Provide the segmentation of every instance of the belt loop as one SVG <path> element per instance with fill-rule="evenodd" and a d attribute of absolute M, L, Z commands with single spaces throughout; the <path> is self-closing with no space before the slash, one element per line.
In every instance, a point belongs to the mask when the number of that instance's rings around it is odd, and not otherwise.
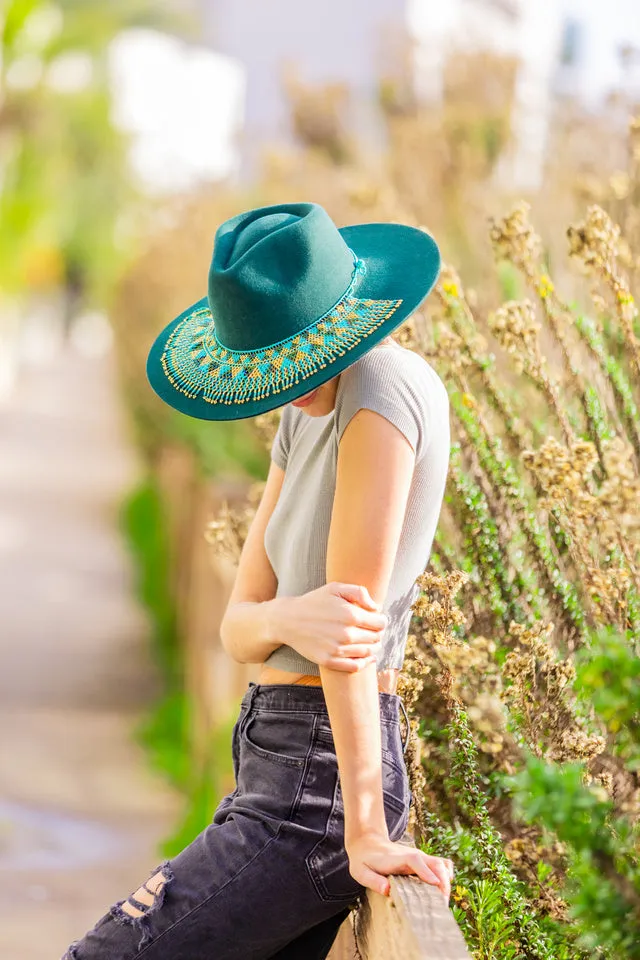
<path fill-rule="evenodd" d="M 251 712 L 256 694 L 258 689 L 258 685 L 254 681 L 250 681 L 243 697 L 243 705 L 246 709 L 247 714 Z"/>
<path fill-rule="evenodd" d="M 240 736 L 242 734 L 245 726 L 252 712 L 254 700 L 258 690 L 258 686 L 255 682 L 250 681 L 247 689 L 244 694 L 242 704 L 241 718 L 239 729 Z M 244 710 L 244 716 L 242 713 Z"/>
<path fill-rule="evenodd" d="M 403 754 L 405 753 L 408 745 L 410 733 L 410 725 L 408 716 L 402 697 L 399 697 L 399 702 L 402 712 L 404 716 L 406 727 L 406 738 L 403 744 Z"/>

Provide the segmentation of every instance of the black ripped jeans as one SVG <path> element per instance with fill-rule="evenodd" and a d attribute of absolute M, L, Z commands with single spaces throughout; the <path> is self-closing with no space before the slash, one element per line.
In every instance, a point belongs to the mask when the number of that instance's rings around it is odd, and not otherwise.
<path fill-rule="evenodd" d="M 288 684 L 260 685 L 250 682 L 232 733 L 236 788 L 221 800 L 210 825 L 176 857 L 160 865 L 136 894 L 114 905 L 83 938 L 70 946 L 63 960 L 297 960 L 320 960 L 327 956 L 340 926 L 365 889 L 350 876 L 344 844 L 344 817 L 336 754 L 323 687 Z M 399 695 L 379 692 L 384 804 L 390 838 L 398 841 L 407 827 L 411 797 L 399 719 L 404 706 Z M 123 906 L 133 907 L 135 918 Z"/>

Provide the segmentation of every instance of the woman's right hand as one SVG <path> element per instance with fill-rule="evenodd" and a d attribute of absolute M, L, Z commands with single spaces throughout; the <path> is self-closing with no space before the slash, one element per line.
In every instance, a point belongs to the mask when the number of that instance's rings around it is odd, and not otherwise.
<path fill-rule="evenodd" d="M 318 665 L 347 672 L 355 672 L 375 661 L 380 650 L 382 635 L 388 621 L 387 616 L 381 612 L 378 603 L 372 599 L 365 586 L 336 582 L 332 582 L 299 596 L 282 598 L 275 630 L 278 639 Z"/>

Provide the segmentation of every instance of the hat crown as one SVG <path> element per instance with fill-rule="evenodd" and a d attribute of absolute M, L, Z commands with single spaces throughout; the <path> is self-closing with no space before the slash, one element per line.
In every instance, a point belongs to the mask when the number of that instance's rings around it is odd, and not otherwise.
<path fill-rule="evenodd" d="M 261 207 L 228 220 L 216 230 L 208 283 L 208 299 L 219 343 L 229 349 L 243 351 L 264 348 L 293 336 L 326 314 L 347 291 L 353 275 L 355 257 L 322 205 L 311 203 L 293 203 Z"/>
<path fill-rule="evenodd" d="M 288 224 L 297 222 L 301 217 L 290 213 L 280 212 L 274 212 L 263 216 L 251 221 L 241 230 L 237 236 L 229 257 L 229 265 L 236 263 L 249 249 L 261 240 L 267 237 L 276 230 Z"/>

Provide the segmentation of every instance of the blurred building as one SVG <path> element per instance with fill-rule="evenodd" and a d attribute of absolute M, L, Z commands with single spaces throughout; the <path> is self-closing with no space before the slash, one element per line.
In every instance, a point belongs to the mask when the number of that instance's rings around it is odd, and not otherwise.
<path fill-rule="evenodd" d="M 242 128 L 244 111 L 246 72 L 242 64 L 206 46 L 150 29 L 139 28 L 122 31 L 109 45 L 109 58 L 113 103 L 113 119 L 131 138 L 130 156 L 134 172 L 147 190 L 154 193 L 173 192 L 189 188 L 199 181 L 210 181 L 232 175 L 239 167 L 238 137 Z"/>
<path fill-rule="evenodd" d="M 443 5 L 431 0 L 410 0 L 408 14 L 410 28 L 418 43 L 415 67 L 417 88 L 424 99 L 442 98 L 446 63 L 457 54 L 463 55 L 482 50 L 498 59 L 511 60 L 515 65 L 512 95 L 511 120 L 513 146 L 502 161 L 498 174 L 502 182 L 508 181 L 516 188 L 536 187 L 541 177 L 553 90 L 553 78 L 558 58 L 562 0 L 448 0 Z"/>
<path fill-rule="evenodd" d="M 350 132 L 373 148 L 382 146 L 381 119 L 377 106 L 380 75 L 397 67 L 406 28 L 407 0 L 324 0 L 315 4 L 289 0 L 199 0 L 203 27 L 203 40 L 216 50 L 243 63 L 246 80 L 245 115 L 242 144 L 244 172 L 251 174 L 263 145 L 292 140 L 289 105 L 283 81 L 286 71 L 294 72 L 303 84 L 345 83 L 349 90 L 347 121 Z"/>
<path fill-rule="evenodd" d="M 596 0 L 562 0 L 562 39 L 556 88 L 560 95 L 576 97 L 593 109 L 600 109 L 612 93 L 619 93 L 629 101 L 639 101 L 640 94 L 640 9 L 636 0 L 610 0 L 606 3 Z"/>
<path fill-rule="evenodd" d="M 620 97 L 620 122 L 626 123 L 629 105 L 640 97 L 640 23 L 637 0 L 509 0 L 449 0 L 441 5 L 434 0 L 413 0 L 409 5 L 410 28 L 419 41 L 416 63 L 416 84 L 424 97 L 441 96 L 445 59 L 455 50 L 485 49 L 501 56 L 515 56 L 519 62 L 514 93 L 512 120 L 514 147 L 498 174 L 516 187 L 534 188 L 539 185 L 546 149 L 547 134 L 555 103 L 570 98 L 589 110 L 611 110 L 610 99 L 614 92 Z"/>
<path fill-rule="evenodd" d="M 136 133 L 134 151 L 138 167 L 157 183 L 185 185 L 195 179 L 234 175 L 251 180 L 264 147 L 294 141 L 285 77 L 295 75 L 303 85 L 343 84 L 349 92 L 346 120 L 349 132 L 374 151 L 384 147 L 384 130 L 378 105 L 380 77 L 405 74 L 408 55 L 410 81 L 416 97 L 436 101 L 443 96 L 446 64 L 459 53 L 482 51 L 517 61 L 511 111 L 513 149 L 503 161 L 498 175 L 515 187 L 536 188 L 542 175 L 548 129 L 556 99 L 573 97 L 592 109 L 602 109 L 610 92 L 624 90 L 631 97 L 640 93 L 640 19 L 637 15 L 637 0 L 496 0 L 326 0 L 314 5 L 288 0 L 181 0 L 193 14 L 198 41 L 168 37 L 148 31 L 130 31 L 113 46 L 120 122 Z"/>

